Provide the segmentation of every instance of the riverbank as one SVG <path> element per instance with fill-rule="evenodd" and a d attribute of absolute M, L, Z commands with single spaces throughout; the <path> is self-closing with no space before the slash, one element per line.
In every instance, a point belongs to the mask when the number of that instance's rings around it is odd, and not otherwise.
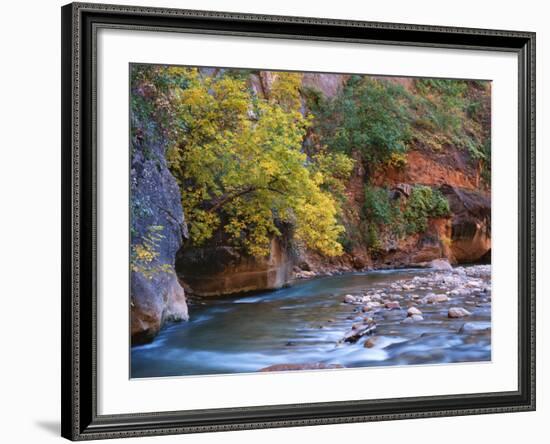
<path fill-rule="evenodd" d="M 436 270 L 417 269 L 376 271 L 322 277 L 296 281 L 291 287 L 249 295 L 219 298 L 205 298 L 190 304 L 190 321 L 166 326 L 151 344 L 132 348 L 132 378 L 176 376 L 310 369 L 486 361 L 491 359 L 491 306 L 490 265 Z"/>

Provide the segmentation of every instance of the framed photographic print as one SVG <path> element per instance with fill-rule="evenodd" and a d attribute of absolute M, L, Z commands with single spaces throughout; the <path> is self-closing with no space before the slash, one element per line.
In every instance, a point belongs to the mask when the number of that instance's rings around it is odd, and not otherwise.
<path fill-rule="evenodd" d="M 77 440 L 534 410 L 535 406 L 535 33 L 75 3 L 62 7 L 62 436 Z"/>

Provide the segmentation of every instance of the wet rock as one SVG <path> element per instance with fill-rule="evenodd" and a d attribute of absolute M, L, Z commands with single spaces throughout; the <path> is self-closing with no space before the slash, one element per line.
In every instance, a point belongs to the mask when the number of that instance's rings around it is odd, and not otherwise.
<path fill-rule="evenodd" d="M 428 293 L 425 297 L 420 300 L 421 303 L 426 304 L 432 304 L 436 303 L 447 302 L 449 299 L 447 295 L 443 294 Z"/>
<path fill-rule="evenodd" d="M 316 273 L 312 271 L 309 271 L 305 270 L 298 273 L 297 272 L 295 277 L 298 279 L 309 279 L 316 276 Z"/>
<path fill-rule="evenodd" d="M 353 343 L 357 342 L 361 337 L 372 333 L 376 328 L 376 324 L 373 319 L 369 319 L 368 321 L 356 327 L 355 323 L 352 330 L 347 333 L 346 334 L 343 339 L 344 342 Z"/>
<path fill-rule="evenodd" d="M 409 307 L 407 311 L 407 315 L 411 317 L 417 315 L 422 315 L 422 313 L 418 308 L 414 307 Z"/>
<path fill-rule="evenodd" d="M 453 269 L 449 262 L 445 259 L 435 259 L 430 262 L 428 266 L 433 269 L 441 271 L 452 271 Z"/>
<path fill-rule="evenodd" d="M 353 304 L 356 302 L 356 298 L 352 295 L 350 294 L 346 294 L 344 297 L 344 303 Z"/>
<path fill-rule="evenodd" d="M 364 346 L 366 348 L 373 348 L 376 344 L 378 341 L 378 337 L 372 337 L 368 339 L 365 341 Z"/>
<path fill-rule="evenodd" d="M 450 307 L 448 311 L 448 317 L 451 318 L 460 318 L 464 317 L 472 315 L 471 314 L 471 313 L 462 307 Z"/>
<path fill-rule="evenodd" d="M 490 322 L 467 322 L 459 329 L 459 333 L 472 333 L 485 332 L 490 330 L 491 326 Z"/>
<path fill-rule="evenodd" d="M 462 288 L 456 288 L 450 291 L 449 290 L 449 295 L 454 296 L 467 296 L 471 293 L 469 290 Z"/>
<path fill-rule="evenodd" d="M 410 316 L 410 320 L 411 319 L 414 321 L 422 321 L 424 320 L 423 316 L 422 316 L 418 314 L 413 314 L 415 315 Z"/>
<path fill-rule="evenodd" d="M 384 304 L 385 308 L 393 310 L 394 309 L 399 309 L 401 308 L 399 302 L 397 301 L 386 301 Z"/>

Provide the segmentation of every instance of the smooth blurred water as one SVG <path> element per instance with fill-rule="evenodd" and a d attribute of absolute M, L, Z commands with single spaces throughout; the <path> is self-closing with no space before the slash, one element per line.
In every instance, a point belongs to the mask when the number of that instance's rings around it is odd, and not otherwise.
<path fill-rule="evenodd" d="M 301 281 L 288 288 L 246 296 L 202 299 L 189 305 L 191 321 L 168 325 L 151 344 L 133 347 L 131 351 L 131 378 L 253 372 L 274 364 L 295 364 L 314 363 L 337 364 L 347 367 L 486 361 L 491 359 L 491 328 L 482 331 L 458 332 L 466 320 L 447 318 L 448 307 L 462 305 L 469 297 L 454 297 L 449 302 L 419 306 L 423 313 L 424 321 L 412 323 L 402 323 L 406 316 L 405 303 L 402 310 L 383 310 L 373 316 L 377 323 L 377 342 L 373 348 L 364 348 L 365 337 L 355 344 L 339 343 L 354 322 L 353 318 L 364 317 L 355 306 L 342 303 L 344 294 L 355 293 L 371 288 L 384 288 L 396 280 L 426 273 L 418 270 L 394 270 L 349 274 Z M 473 313 L 467 320 L 482 328 L 490 327 L 491 306 L 487 303 L 466 307 Z M 415 290 L 415 294 L 424 294 L 430 291 Z"/>

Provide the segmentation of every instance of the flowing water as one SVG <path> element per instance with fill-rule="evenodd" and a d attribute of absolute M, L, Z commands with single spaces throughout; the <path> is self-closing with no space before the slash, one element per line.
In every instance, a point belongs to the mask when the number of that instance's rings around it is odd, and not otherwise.
<path fill-rule="evenodd" d="M 343 303 L 344 294 L 357 294 L 373 288 L 386 288 L 395 281 L 426 275 L 427 271 L 411 270 L 393 270 L 339 275 L 297 282 L 288 288 L 256 294 L 194 301 L 189 307 L 191 321 L 167 325 L 151 344 L 133 347 L 131 351 L 131 374 L 132 378 L 254 372 L 271 365 L 317 363 L 356 367 L 483 361 L 491 360 L 491 309 L 490 298 L 469 295 L 453 296 L 448 302 L 417 305 L 425 319 L 417 322 L 405 322 L 407 304 L 401 303 L 402 309 L 382 310 L 370 315 L 376 320 L 375 343 L 370 349 L 364 346 L 367 336 L 352 344 L 340 341 L 362 315 L 360 307 Z M 449 307 L 464 306 L 472 313 L 467 318 L 451 319 L 447 316 Z M 421 296 L 431 291 L 426 290 L 414 290 Z M 467 321 L 469 329 L 460 329 Z"/>

